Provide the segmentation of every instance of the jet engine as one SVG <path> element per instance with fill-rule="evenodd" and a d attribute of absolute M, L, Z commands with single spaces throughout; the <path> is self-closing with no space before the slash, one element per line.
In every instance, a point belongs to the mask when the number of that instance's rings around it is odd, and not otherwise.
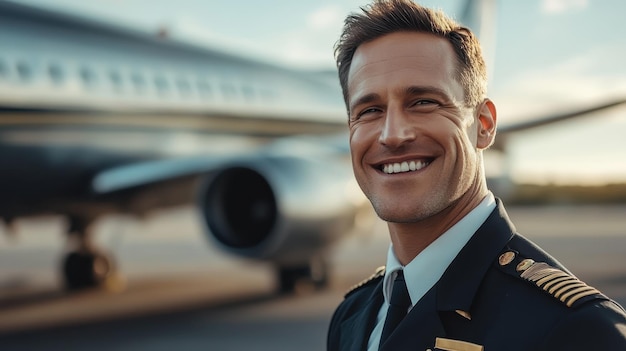
<path fill-rule="evenodd" d="M 200 195 L 200 207 L 207 229 L 206 234 L 226 251 L 239 256 L 273 262 L 277 267 L 279 289 L 285 292 L 293 290 L 297 281 L 302 278 L 309 278 L 318 288 L 326 284 L 328 275 L 325 254 L 330 245 L 353 230 L 356 216 L 365 201 L 353 178 L 349 165 L 344 161 L 284 156 L 268 155 L 234 163 L 220 169 L 207 178 Z"/>

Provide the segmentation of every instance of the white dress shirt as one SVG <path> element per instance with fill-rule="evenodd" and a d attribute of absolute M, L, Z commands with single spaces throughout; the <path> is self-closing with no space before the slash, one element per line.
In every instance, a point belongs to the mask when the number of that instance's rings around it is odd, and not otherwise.
<path fill-rule="evenodd" d="M 395 256 L 392 245 L 390 245 L 387 256 L 386 270 L 383 282 L 383 289 L 384 301 L 378 313 L 375 327 L 370 335 L 368 343 L 368 351 L 378 351 L 380 340 L 391 296 L 393 282 L 399 270 L 403 270 L 405 279 L 411 302 L 412 307 L 435 285 L 450 264 L 473 235 L 488 217 L 496 206 L 494 195 L 490 192 L 479 205 L 417 255 L 413 260 L 403 267 Z"/>

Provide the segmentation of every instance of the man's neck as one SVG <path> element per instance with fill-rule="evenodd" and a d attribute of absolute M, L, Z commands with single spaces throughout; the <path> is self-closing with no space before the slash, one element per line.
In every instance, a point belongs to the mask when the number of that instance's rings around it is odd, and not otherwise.
<path fill-rule="evenodd" d="M 417 255 L 479 205 L 488 192 L 486 188 L 469 196 L 465 196 L 460 199 L 447 208 L 434 215 L 420 221 L 411 223 L 398 223 L 388 222 L 390 237 L 394 250 L 396 256 L 402 265 L 406 265 L 414 259 Z"/>

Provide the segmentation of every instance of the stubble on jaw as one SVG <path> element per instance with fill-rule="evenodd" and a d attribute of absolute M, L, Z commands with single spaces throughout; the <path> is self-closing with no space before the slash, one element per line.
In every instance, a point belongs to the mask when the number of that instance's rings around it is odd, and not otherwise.
<path fill-rule="evenodd" d="M 441 205 L 447 197 L 439 191 L 437 193 L 422 199 L 415 199 L 410 209 L 401 212 L 410 212 L 410 214 L 399 213 L 395 208 L 387 208 L 388 206 L 375 198 L 370 198 L 370 201 L 378 217 L 387 222 L 392 223 L 406 224 L 413 223 L 418 223 L 439 213 L 447 207 Z"/>

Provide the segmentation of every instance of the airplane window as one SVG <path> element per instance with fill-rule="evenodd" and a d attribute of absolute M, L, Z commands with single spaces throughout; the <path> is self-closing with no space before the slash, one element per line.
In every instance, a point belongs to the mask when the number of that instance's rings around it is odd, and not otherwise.
<path fill-rule="evenodd" d="M 29 80 L 33 78 L 33 71 L 32 67 L 26 62 L 24 61 L 18 61 L 16 65 L 16 69 L 19 77 L 23 80 Z"/>
<path fill-rule="evenodd" d="M 166 78 L 162 76 L 156 76 L 154 79 L 154 83 L 159 93 L 167 93 L 169 90 L 169 84 Z"/>
<path fill-rule="evenodd" d="M 221 90 L 223 95 L 226 99 L 233 99 L 236 97 L 237 93 L 237 91 L 235 87 L 234 86 L 227 83 L 223 83 L 221 86 Z"/>
<path fill-rule="evenodd" d="M 242 89 L 242 93 L 245 99 L 248 100 L 253 100 L 255 96 L 255 91 L 252 87 L 248 86 L 243 86 Z"/>
<path fill-rule="evenodd" d="M 91 86 L 95 84 L 96 82 L 96 77 L 97 79 L 95 72 L 87 67 L 82 67 L 79 72 L 79 74 L 84 84 L 87 85 Z"/>
<path fill-rule="evenodd" d="M 109 78 L 113 86 L 117 89 L 121 89 L 123 85 L 123 80 L 121 74 L 117 71 L 112 70 L 108 72 L 108 74 Z"/>
<path fill-rule="evenodd" d="M 267 89 L 263 89 L 259 91 L 260 94 L 262 99 L 265 100 L 274 100 L 276 97 L 276 93 L 273 91 Z"/>
<path fill-rule="evenodd" d="M 191 92 L 191 85 L 188 80 L 187 80 L 183 78 L 178 78 L 176 83 L 179 91 L 180 91 L 181 94 L 185 95 L 189 95 Z"/>
<path fill-rule="evenodd" d="M 0 78 L 8 78 L 9 74 L 9 68 L 7 64 L 4 60 L 0 60 Z"/>
<path fill-rule="evenodd" d="M 196 83 L 197 88 L 201 95 L 202 94 L 204 96 L 211 95 L 212 91 L 212 88 L 209 82 L 205 80 L 198 80 Z"/>
<path fill-rule="evenodd" d="M 146 87 L 146 83 L 145 79 L 140 73 L 136 72 L 131 75 L 131 80 L 137 90 L 142 90 Z"/>
<path fill-rule="evenodd" d="M 64 76 L 62 68 L 57 64 L 53 63 L 48 66 L 48 73 L 52 82 L 58 85 L 62 83 L 64 79 Z"/>

